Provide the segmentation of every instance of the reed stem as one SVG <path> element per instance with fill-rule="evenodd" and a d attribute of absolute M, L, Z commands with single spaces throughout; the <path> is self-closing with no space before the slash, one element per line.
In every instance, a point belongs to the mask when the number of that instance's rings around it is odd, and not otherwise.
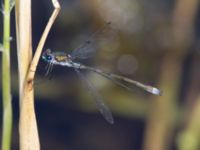
<path fill-rule="evenodd" d="M 10 0 L 6 0 L 4 1 L 3 16 L 4 16 L 3 21 L 3 43 L 2 62 L 2 79 L 3 105 L 3 122 L 2 141 L 2 150 L 10 150 L 11 146 L 11 140 L 12 122 L 12 113 L 11 94 L 11 84 L 10 65 L 10 10 L 11 12 L 10 5 Z"/>

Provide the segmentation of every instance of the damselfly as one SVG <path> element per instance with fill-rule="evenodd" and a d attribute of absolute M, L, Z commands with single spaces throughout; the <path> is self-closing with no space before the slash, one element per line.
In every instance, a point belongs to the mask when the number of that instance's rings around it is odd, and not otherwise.
<path fill-rule="evenodd" d="M 152 94 L 157 95 L 161 95 L 161 91 L 160 90 L 156 88 L 131 79 L 123 76 L 111 73 L 108 73 L 99 69 L 84 65 L 76 61 L 77 57 L 79 59 L 86 59 L 92 56 L 96 50 L 97 48 L 96 43 L 100 36 L 102 39 L 103 32 L 105 32 L 107 27 L 105 26 L 100 30 L 93 34 L 89 40 L 88 40 L 79 47 L 73 51 L 72 51 L 71 55 L 64 52 L 52 52 L 49 49 L 43 52 L 42 57 L 42 59 L 48 63 L 47 72 L 47 74 L 52 71 L 54 65 L 64 66 L 73 68 L 88 90 L 93 97 L 100 112 L 107 121 L 112 124 L 114 123 L 113 117 L 109 109 L 105 104 L 101 96 L 98 92 L 93 86 L 80 71 L 82 70 L 86 70 L 91 71 L 103 76 L 112 81 L 118 85 L 123 87 L 129 90 L 133 90 L 121 82 L 124 82 L 129 83 L 134 85 Z M 107 24 L 106 25 L 111 25 L 109 24 L 111 23 Z"/>

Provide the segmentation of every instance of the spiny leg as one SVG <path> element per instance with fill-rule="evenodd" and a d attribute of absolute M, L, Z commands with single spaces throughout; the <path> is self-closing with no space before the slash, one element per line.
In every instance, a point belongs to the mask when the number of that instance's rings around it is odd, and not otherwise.
<path fill-rule="evenodd" d="M 47 68 L 46 66 L 47 70 L 45 74 L 45 76 L 48 76 L 50 73 L 51 71 L 52 73 L 53 65 L 50 61 L 50 63 L 48 63 Z"/>

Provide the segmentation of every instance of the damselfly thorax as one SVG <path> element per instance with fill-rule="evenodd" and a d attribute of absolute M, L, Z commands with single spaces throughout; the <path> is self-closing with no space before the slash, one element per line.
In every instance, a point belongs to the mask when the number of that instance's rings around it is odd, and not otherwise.
<path fill-rule="evenodd" d="M 42 58 L 50 64 L 53 65 L 58 65 L 71 67 L 72 63 L 72 59 L 71 56 L 66 53 L 62 52 L 52 52 L 50 51 L 52 50 L 48 49 L 42 54 Z"/>
<path fill-rule="evenodd" d="M 71 56 L 63 52 L 55 52 L 54 55 L 56 61 L 59 62 L 67 62 L 71 61 Z"/>

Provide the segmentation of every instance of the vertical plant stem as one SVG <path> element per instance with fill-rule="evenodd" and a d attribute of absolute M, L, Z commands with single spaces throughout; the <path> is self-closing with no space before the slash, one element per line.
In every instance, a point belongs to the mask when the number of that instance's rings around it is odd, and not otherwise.
<path fill-rule="evenodd" d="M 200 138 L 200 122 L 199 118 L 200 114 L 200 95 L 197 99 L 197 100 L 190 115 L 190 117 L 185 129 L 180 133 L 179 132 L 177 143 L 177 149 L 180 150 L 199 150 L 200 146 L 199 140 Z"/>
<path fill-rule="evenodd" d="M 20 150 L 40 150 L 40 145 L 38 132 L 36 119 L 34 107 L 34 93 L 33 82 L 37 64 L 39 60 L 42 49 L 45 42 L 50 29 L 56 18 L 60 9 L 60 6 L 57 0 L 51 0 L 55 8 L 49 20 L 39 43 L 32 61 L 32 37 L 31 32 L 32 34 L 31 27 L 31 0 L 16 0 L 15 8 L 16 18 L 17 43 L 18 55 L 19 76 L 20 92 L 20 117 L 19 126 L 20 146 Z"/>
<path fill-rule="evenodd" d="M 11 139 L 12 121 L 12 113 L 11 94 L 11 83 L 10 78 L 11 80 L 10 73 L 10 2 L 9 0 L 5 0 L 4 2 L 4 6 L 3 11 L 4 15 L 3 38 L 3 44 L 2 63 L 2 76 L 3 88 L 2 86 L 3 92 L 3 124 L 2 143 L 2 150 L 10 150 L 11 144 Z"/>
<path fill-rule="evenodd" d="M 16 0 L 15 10 L 16 16 L 16 20 L 17 42 L 17 49 L 18 59 L 19 77 L 20 106 L 20 113 L 19 128 L 20 150 L 39 150 L 40 146 L 38 132 L 35 113 L 34 106 L 34 99 L 33 94 L 34 92 L 33 88 L 28 90 L 28 91 L 25 90 L 26 82 L 26 76 L 28 71 L 29 65 L 32 59 L 32 37 L 31 16 L 31 0 Z"/>

